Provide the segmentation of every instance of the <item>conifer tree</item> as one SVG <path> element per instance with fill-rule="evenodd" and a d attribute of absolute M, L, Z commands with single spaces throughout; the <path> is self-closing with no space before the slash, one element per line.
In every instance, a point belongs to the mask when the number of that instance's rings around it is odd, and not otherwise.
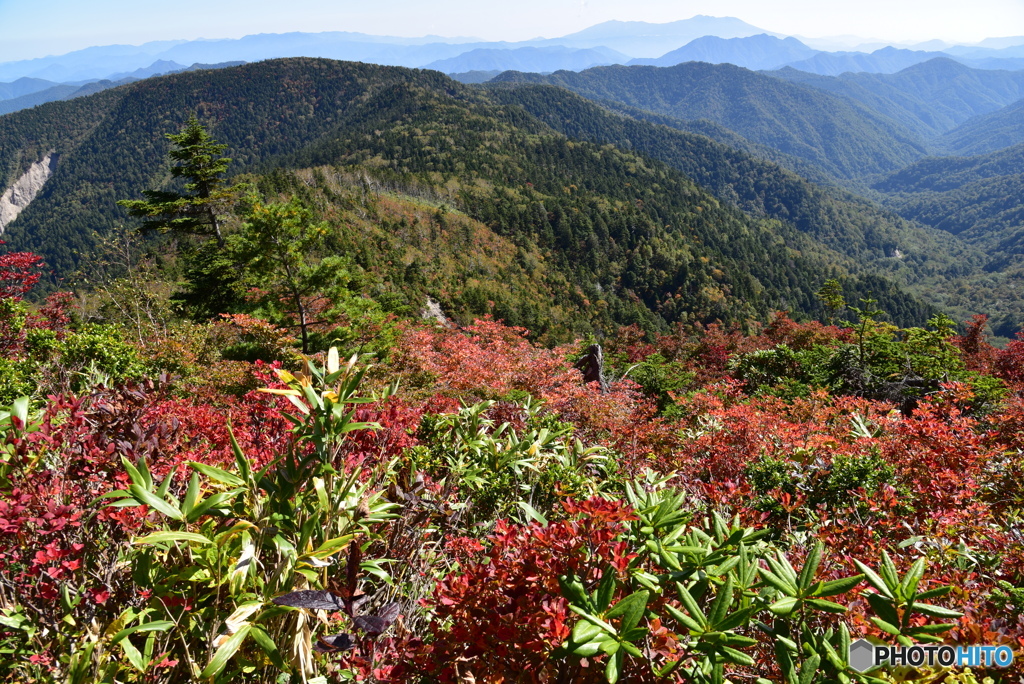
<path fill-rule="evenodd" d="M 225 187 L 223 175 L 232 159 L 220 156 L 228 145 L 215 142 L 193 113 L 180 132 L 166 136 L 175 146 L 169 153 L 170 159 L 178 163 L 171 168 L 172 177 L 185 179 L 184 193 L 165 190 L 144 190 L 144 200 L 122 200 L 117 203 L 128 209 L 130 216 L 144 218 L 143 230 L 158 230 L 165 232 L 215 237 L 220 246 L 224 245 L 220 216 L 236 194 L 235 187 Z"/>

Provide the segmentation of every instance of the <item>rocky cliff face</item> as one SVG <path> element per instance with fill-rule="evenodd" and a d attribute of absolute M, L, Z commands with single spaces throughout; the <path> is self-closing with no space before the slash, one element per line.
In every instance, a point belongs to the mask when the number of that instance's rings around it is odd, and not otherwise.
<path fill-rule="evenodd" d="M 51 152 L 40 161 L 32 165 L 29 170 L 0 196 L 0 234 L 37 195 L 45 183 L 52 175 L 56 169 L 59 155 Z"/>

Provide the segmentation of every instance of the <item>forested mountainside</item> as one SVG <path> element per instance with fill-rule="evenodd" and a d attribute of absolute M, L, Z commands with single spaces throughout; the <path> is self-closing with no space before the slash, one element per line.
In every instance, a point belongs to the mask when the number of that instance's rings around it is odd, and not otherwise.
<path fill-rule="evenodd" d="M 811 312 L 821 307 L 814 294 L 828 277 L 844 277 L 852 300 L 873 292 L 898 321 L 926 318 L 928 308 L 813 237 L 813 231 L 766 217 L 752 217 L 716 199 L 676 169 L 634 151 L 566 138 L 521 107 L 491 102 L 486 93 L 459 84 L 438 73 L 318 60 L 276 60 L 213 72 L 186 73 L 138 83 L 78 101 L 45 106 L 4 118 L 6 150 L 3 157 L 9 179 L 45 148 L 55 149 L 63 159 L 44 191 L 10 226 L 5 237 L 13 248 L 40 252 L 59 273 L 68 274 L 89 251 L 93 230 L 105 230 L 127 219 L 114 202 L 166 181 L 161 134 L 174 131 L 189 110 L 214 123 L 210 130 L 228 145 L 234 171 L 262 173 L 275 169 L 330 165 L 345 169 L 360 167 L 367 176 L 398 187 L 423 187 L 527 250 L 537 248 L 595 307 L 603 324 L 639 322 L 660 329 L 683 316 L 704 320 L 758 318 L 777 308 Z M 70 126 L 74 135 L 60 135 Z"/>
<path fill-rule="evenodd" d="M 771 76 L 851 98 L 879 113 L 899 122 L 926 141 L 948 132 L 975 116 L 990 113 L 1024 98 L 1024 71 L 1010 71 L 975 69 L 941 56 L 891 74 L 861 73 L 846 73 L 836 76 L 824 76 L 789 68 L 764 73 Z"/>
<path fill-rule="evenodd" d="M 940 233 L 909 223 L 861 198 L 838 189 L 815 184 L 774 163 L 697 134 L 667 127 L 679 121 L 667 120 L 667 125 L 656 125 L 612 113 L 568 91 L 550 86 L 500 83 L 489 87 L 489 98 L 510 105 L 519 105 L 554 129 L 571 138 L 618 145 L 662 161 L 679 170 L 721 201 L 735 205 L 752 216 L 763 216 L 788 224 L 873 271 L 891 273 L 902 282 L 915 283 L 926 273 L 955 277 L 981 265 L 985 256 Z"/>
<path fill-rule="evenodd" d="M 706 119 L 723 126 L 750 140 L 812 163 L 836 178 L 847 179 L 896 170 L 925 155 L 925 148 L 915 135 L 900 124 L 851 100 L 727 64 L 715 65 L 693 62 L 665 68 L 642 66 L 615 66 L 594 68 L 578 73 L 561 71 L 547 76 L 506 71 L 491 82 L 530 82 L 557 85 L 598 101 L 614 101 L 683 120 Z"/>
<path fill-rule="evenodd" d="M 1024 228 L 1024 145 L 1016 145 L 993 153 L 968 157 L 938 157 L 924 159 L 875 184 L 874 188 L 887 194 L 886 203 L 906 218 L 947 231 L 992 255 L 992 263 L 987 270 L 998 270 L 1009 263 L 1017 261 L 1024 247 L 1021 241 Z"/>
<path fill-rule="evenodd" d="M 828 133 L 842 139 L 840 146 L 877 156 L 878 130 L 865 139 L 828 111 L 797 112 L 771 88 L 759 89 L 759 79 L 767 76 L 724 65 L 686 64 L 671 68 L 632 72 L 615 67 L 546 76 L 508 72 L 491 81 L 490 88 L 517 83 L 556 83 L 626 117 L 708 136 L 730 149 L 727 153 L 643 126 L 627 131 L 632 124 L 548 112 L 546 120 L 557 129 L 634 147 L 677 167 L 721 198 L 756 213 L 762 211 L 807 230 L 837 249 L 896 277 L 899 282 L 916 286 L 929 302 L 962 319 L 981 309 L 991 314 L 1000 336 L 1011 337 L 1024 316 L 1016 264 L 1022 212 L 1017 191 L 1024 165 L 1018 154 L 995 152 L 990 159 L 924 158 L 918 156 L 895 163 L 889 173 L 878 173 L 878 165 L 853 165 L 862 175 L 840 176 L 834 167 L 817 165 L 815 155 L 801 158 L 785 152 L 817 146 Z M 1019 72 L 983 71 L 938 59 L 891 74 L 848 74 L 835 78 L 790 71 L 766 72 L 780 81 L 792 80 L 836 100 L 906 123 L 919 149 L 944 150 L 945 141 L 966 131 L 996 148 L 1016 142 L 1017 104 L 1002 105 L 1015 99 L 1024 80 Z M 945 191 L 917 188 L 919 172 L 927 178 L 947 176 Z M 535 95 L 523 101 L 543 112 L 552 97 Z M 783 133 L 767 139 L 763 130 L 770 126 Z M 958 239 L 935 235 L 928 227 L 941 229 Z M 714 119 L 682 119 L 678 116 L 706 116 L 712 112 Z M 726 91 L 727 84 L 746 84 L 738 91 Z M 765 207 L 759 197 L 770 197 L 774 207 Z M 888 245 L 889 252 L 877 252 L 879 245 Z M 706 75 L 705 86 L 693 74 Z"/>
<path fill-rule="evenodd" d="M 1024 145 L 1016 145 L 991 153 L 966 157 L 930 157 L 919 161 L 887 177 L 873 185 L 876 189 L 892 193 L 904 192 L 909 193 L 929 191 L 942 192 L 955 190 L 967 184 L 1014 174 L 1019 172 L 1024 164 Z"/>
<path fill-rule="evenodd" d="M 1020 100 L 995 111 L 972 118 L 944 135 L 936 141 L 936 146 L 944 153 L 958 155 L 974 155 L 994 152 L 1006 147 L 1024 143 L 1024 100 Z"/>

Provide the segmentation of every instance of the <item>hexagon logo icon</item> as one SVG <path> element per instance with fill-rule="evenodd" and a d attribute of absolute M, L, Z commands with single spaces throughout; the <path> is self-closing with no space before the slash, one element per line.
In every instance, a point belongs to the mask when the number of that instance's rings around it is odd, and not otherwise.
<path fill-rule="evenodd" d="M 865 672 L 875 666 L 874 657 L 874 646 L 868 641 L 864 639 L 859 639 L 851 644 L 849 648 L 848 659 L 850 667 L 859 672 Z"/>

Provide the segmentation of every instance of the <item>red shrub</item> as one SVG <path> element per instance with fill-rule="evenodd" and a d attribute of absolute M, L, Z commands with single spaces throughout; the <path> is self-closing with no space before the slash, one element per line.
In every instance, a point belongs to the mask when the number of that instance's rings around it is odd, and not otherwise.
<path fill-rule="evenodd" d="M 568 637 L 574 617 L 560 591 L 557 577 L 572 572 L 589 582 L 598 579 L 603 568 L 610 565 L 623 573 L 632 556 L 625 553 L 625 543 L 615 541 L 624 528 L 622 523 L 636 517 L 621 504 L 596 498 L 583 502 L 566 502 L 566 510 L 571 519 L 546 525 L 513 525 L 499 520 L 494 533 L 488 539 L 489 549 L 470 539 L 452 542 L 462 569 L 438 582 L 433 601 L 434 616 L 430 626 L 435 640 L 418 658 L 417 666 L 444 682 L 464 681 L 470 675 L 483 682 L 518 681 L 541 682 L 551 680 L 559 665 L 550 659 L 550 653 Z"/>

